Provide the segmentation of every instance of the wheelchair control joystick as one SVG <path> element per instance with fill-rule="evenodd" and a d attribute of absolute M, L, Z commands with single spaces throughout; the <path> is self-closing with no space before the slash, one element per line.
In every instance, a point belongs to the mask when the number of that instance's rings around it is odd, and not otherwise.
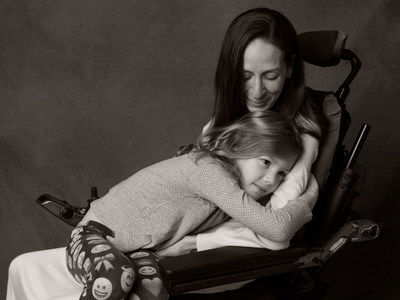
<path fill-rule="evenodd" d="M 74 213 L 73 209 L 69 208 L 66 208 L 61 211 L 61 217 L 66 220 L 69 220 L 73 218 L 74 217 Z"/>
<path fill-rule="evenodd" d="M 91 197 L 87 200 L 88 204 L 86 207 L 77 207 L 70 205 L 67 201 L 59 199 L 53 196 L 48 194 L 44 194 L 39 197 L 36 202 L 51 213 L 59 218 L 68 224 L 72 226 L 76 226 L 88 211 L 90 207 L 91 202 L 99 198 L 98 195 L 97 188 L 92 186 L 91 191 Z"/>

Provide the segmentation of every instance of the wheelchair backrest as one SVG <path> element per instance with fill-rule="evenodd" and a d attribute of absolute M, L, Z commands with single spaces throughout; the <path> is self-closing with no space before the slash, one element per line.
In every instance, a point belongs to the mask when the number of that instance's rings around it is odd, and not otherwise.
<path fill-rule="evenodd" d="M 351 71 L 336 92 L 325 92 L 309 89 L 310 96 L 324 112 L 327 121 L 325 134 L 322 138 L 318 158 L 313 167 L 312 172 L 320 185 L 320 196 L 313 211 L 314 219 L 307 225 L 305 234 L 307 243 L 313 246 L 319 245 L 325 242 L 336 225 L 338 219 L 343 219 L 344 209 L 350 204 L 348 199 L 351 192 L 351 188 L 356 181 L 356 174 L 350 170 L 346 170 L 347 152 L 342 143 L 352 120 L 346 108 L 345 101 L 350 89 L 349 85 L 357 74 L 361 66 L 361 62 L 351 50 L 345 49 L 347 35 L 338 31 L 316 31 L 299 34 L 299 42 L 302 55 L 305 62 L 322 67 L 328 67 L 338 65 L 341 60 L 351 61 Z M 340 182 L 346 171 L 346 176 L 350 176 L 352 186 L 343 190 Z"/>

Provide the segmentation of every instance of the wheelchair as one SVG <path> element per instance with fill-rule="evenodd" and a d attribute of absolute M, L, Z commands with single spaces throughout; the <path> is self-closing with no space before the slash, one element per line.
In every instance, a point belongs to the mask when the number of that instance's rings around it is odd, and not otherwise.
<path fill-rule="evenodd" d="M 350 91 L 350 85 L 356 76 L 362 64 L 354 52 L 345 48 L 347 34 L 339 31 L 314 31 L 299 34 L 299 41 L 303 60 L 310 64 L 321 67 L 337 66 L 342 60 L 350 64 L 351 70 L 336 92 L 319 91 L 307 88 L 311 96 L 325 113 L 327 120 L 327 131 L 321 142 L 319 156 L 313 167 L 313 173 L 321 185 L 319 198 L 313 212 L 313 220 L 297 233 L 288 249 L 273 251 L 266 249 L 229 246 L 179 256 L 159 259 L 159 268 L 172 299 L 240 299 L 246 297 L 250 299 L 265 299 L 268 283 L 272 284 L 275 290 L 278 282 L 280 288 L 272 293 L 274 298 L 296 298 L 313 299 L 318 282 L 318 277 L 329 259 L 341 250 L 350 242 L 361 242 L 376 239 L 381 233 L 383 224 L 367 219 L 362 219 L 350 209 L 354 199 L 362 193 L 366 169 L 356 161 L 370 129 L 369 124 L 363 124 L 350 151 L 342 144 L 351 123 L 351 117 L 346 108 L 345 101 Z M 87 207 L 74 207 L 64 200 L 58 199 L 48 194 L 43 194 L 36 200 L 38 204 L 71 226 L 77 225 L 89 208 L 91 202 L 99 198 L 96 187 L 92 187 Z M 240 289 L 221 293 L 203 295 L 189 292 L 254 279 L 254 281 Z M 183 152 L 189 148 L 182 147 L 177 152 Z"/>

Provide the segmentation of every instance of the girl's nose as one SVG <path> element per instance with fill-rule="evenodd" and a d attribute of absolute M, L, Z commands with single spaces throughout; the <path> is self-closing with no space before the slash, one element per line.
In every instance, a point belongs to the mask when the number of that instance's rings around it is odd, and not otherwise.
<path fill-rule="evenodd" d="M 277 181 L 277 174 L 276 174 L 273 172 L 267 172 L 264 177 L 265 178 L 263 178 L 265 182 L 272 186 L 273 185 L 275 185 Z"/>

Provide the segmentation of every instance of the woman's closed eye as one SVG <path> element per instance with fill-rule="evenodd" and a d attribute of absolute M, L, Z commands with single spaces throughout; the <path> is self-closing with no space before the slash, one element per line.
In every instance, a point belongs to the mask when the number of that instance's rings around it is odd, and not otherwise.
<path fill-rule="evenodd" d="M 249 80 L 253 75 L 252 73 L 248 72 L 244 72 L 243 77 L 245 81 Z"/>
<path fill-rule="evenodd" d="M 264 75 L 264 77 L 265 79 L 273 81 L 278 79 L 279 78 L 279 74 L 273 73 L 268 73 Z"/>

